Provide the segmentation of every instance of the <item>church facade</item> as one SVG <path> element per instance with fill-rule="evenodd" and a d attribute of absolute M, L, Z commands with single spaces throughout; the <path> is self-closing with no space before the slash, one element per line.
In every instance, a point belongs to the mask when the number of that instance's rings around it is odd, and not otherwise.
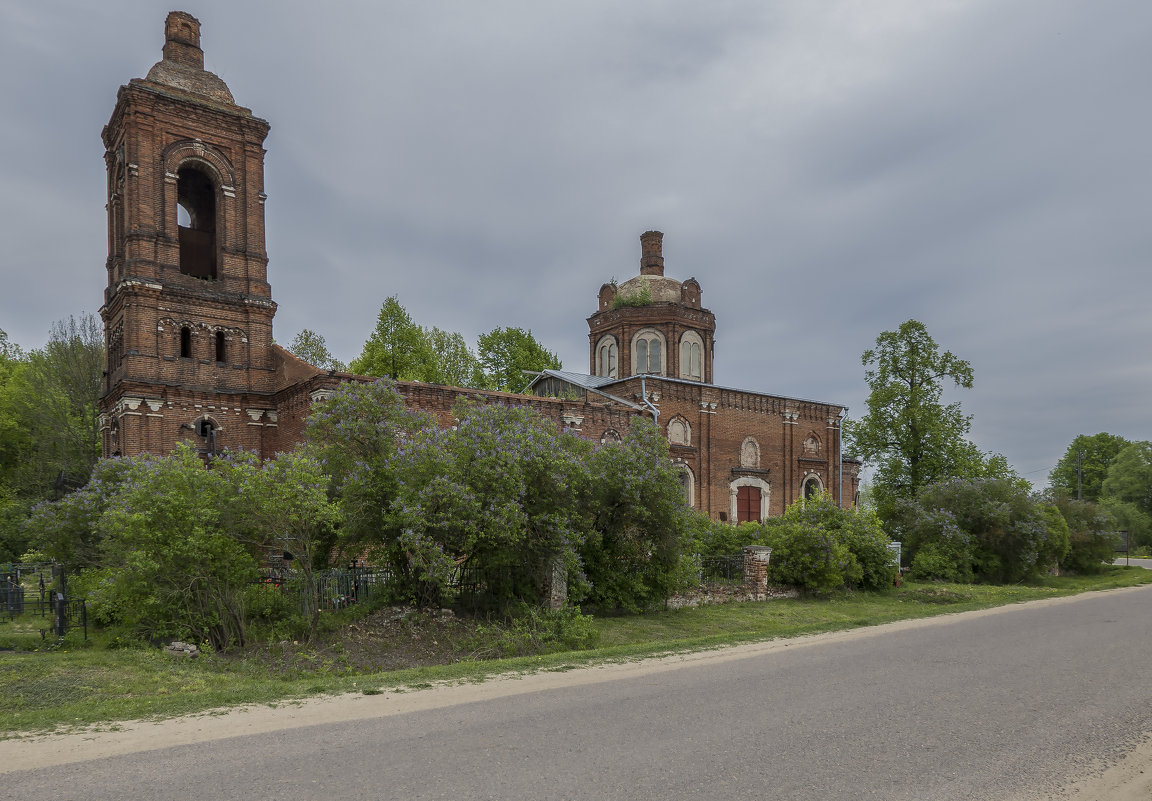
<path fill-rule="evenodd" d="M 173 11 L 166 19 L 163 57 L 146 75 L 123 86 L 102 137 L 106 149 L 108 232 L 107 285 L 102 309 L 108 357 L 100 411 L 103 455 L 166 454 L 185 441 L 207 456 L 229 449 L 248 449 L 267 459 L 298 445 L 310 409 L 344 383 L 373 378 L 324 370 L 302 361 L 272 341 L 274 315 L 264 231 L 263 144 L 270 125 L 236 102 L 223 80 L 204 69 L 199 22 L 189 14 Z M 624 283 L 601 286 L 595 311 L 589 318 L 589 374 L 544 370 L 522 395 L 400 381 L 397 387 L 410 406 L 433 413 L 442 424 L 451 426 L 454 405 L 463 398 L 528 407 L 587 438 L 602 442 L 620 437 L 635 416 L 652 418 L 668 438 L 672 456 L 682 476 L 686 502 L 715 519 L 734 522 L 780 514 L 788 503 L 813 492 L 828 491 L 843 507 L 855 504 L 860 463 L 842 458 L 839 430 L 845 407 L 730 388 L 713 383 L 714 314 L 702 306 L 699 282 L 665 277 L 661 232 L 642 234 L 640 274 Z"/>

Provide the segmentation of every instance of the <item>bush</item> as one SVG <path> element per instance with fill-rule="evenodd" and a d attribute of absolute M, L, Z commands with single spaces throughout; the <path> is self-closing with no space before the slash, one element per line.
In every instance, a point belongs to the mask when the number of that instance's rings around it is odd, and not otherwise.
<path fill-rule="evenodd" d="M 991 582 L 1015 582 L 1038 576 L 1061 555 L 1064 543 L 1058 531 L 1051 529 L 1039 505 L 1015 482 L 1004 479 L 948 479 L 924 487 L 913 502 L 898 503 L 892 519 L 913 564 L 920 550 L 933 543 L 937 546 L 921 562 L 921 570 L 975 578 Z M 955 559 L 955 569 L 945 567 L 940 561 L 946 558 Z"/>
<path fill-rule="evenodd" d="M 839 507 L 828 492 L 794 503 L 785 510 L 783 520 L 804 523 L 818 527 L 828 532 L 851 553 L 860 569 L 860 577 L 854 578 L 855 574 L 845 574 L 845 585 L 871 590 L 877 590 L 892 586 L 898 574 L 898 566 L 889 547 L 891 541 L 885 533 L 874 511 L 867 509 L 844 509 Z"/>
<path fill-rule="evenodd" d="M 847 585 L 859 583 L 863 574 L 859 563 L 846 545 L 838 541 L 834 533 L 811 524 L 786 520 L 766 528 L 767 544 L 773 549 L 769 566 L 769 580 L 774 583 L 790 585 L 815 594 L 824 594 Z"/>
<path fill-rule="evenodd" d="M 569 606 L 558 610 L 550 610 L 522 603 L 514 606 L 503 624 L 477 626 L 476 632 L 477 640 L 475 646 L 478 655 L 487 658 L 500 658 L 589 649 L 594 647 L 599 635 L 592 616 L 584 615 L 577 608 Z"/>
<path fill-rule="evenodd" d="M 748 545 L 763 545 L 765 538 L 765 528 L 761 525 L 747 522 L 734 525 L 714 521 L 702 514 L 692 515 L 690 530 L 690 540 L 686 547 L 689 551 L 706 557 L 713 556 L 726 556 L 741 553 L 743 548 Z"/>
<path fill-rule="evenodd" d="M 971 560 L 963 556 L 945 542 L 929 542 L 918 550 L 912 560 L 909 575 L 911 579 L 921 581 L 941 581 L 955 583 L 968 583 L 972 581 Z"/>
<path fill-rule="evenodd" d="M 1077 501 L 1061 497 L 1054 502 L 1067 524 L 1070 548 L 1060 561 L 1060 570 L 1076 573 L 1097 573 L 1114 560 L 1116 536 L 1111 519 L 1093 503 Z"/>

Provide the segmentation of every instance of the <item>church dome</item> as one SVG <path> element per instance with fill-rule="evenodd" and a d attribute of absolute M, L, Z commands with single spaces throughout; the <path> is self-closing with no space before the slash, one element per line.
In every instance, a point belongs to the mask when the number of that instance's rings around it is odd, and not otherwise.
<path fill-rule="evenodd" d="M 680 281 L 660 275 L 639 275 L 619 284 L 618 295 L 626 297 L 643 297 L 647 295 L 650 303 L 680 303 L 682 295 L 682 285 Z"/>

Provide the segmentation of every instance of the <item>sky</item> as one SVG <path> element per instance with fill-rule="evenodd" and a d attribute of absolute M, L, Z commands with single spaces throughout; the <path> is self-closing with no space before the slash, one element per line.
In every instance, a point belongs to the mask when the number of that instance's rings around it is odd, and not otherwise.
<path fill-rule="evenodd" d="M 181 8 L 200 19 L 206 68 L 226 80 L 237 102 L 272 123 L 266 153 L 267 243 L 278 342 L 311 328 L 346 362 L 359 353 L 384 299 L 395 294 L 417 322 L 474 337 L 499 325 L 528 328 L 572 370 L 588 371 L 587 324 L 602 283 L 638 274 L 642 231 L 663 230 L 667 276 L 698 279 L 717 322 L 714 378 L 721 385 L 848 405 L 850 418 L 863 415 L 868 390 L 860 357 L 880 333 L 917 318 L 943 348 L 972 363 L 975 386 L 945 393 L 972 416 L 971 438 L 981 450 L 998 452 L 1039 487 L 1076 434 L 1104 432 L 1150 440 L 1152 252 L 1152 4 L 1144 0 L 666 0 L 535 0 L 347 2 L 192 0 Z M 25 349 L 43 346 L 53 320 L 99 309 L 106 280 L 105 175 L 100 131 L 114 109 L 117 87 L 145 74 L 161 56 L 164 17 L 174 2 L 0 0 L 0 328 Z"/>

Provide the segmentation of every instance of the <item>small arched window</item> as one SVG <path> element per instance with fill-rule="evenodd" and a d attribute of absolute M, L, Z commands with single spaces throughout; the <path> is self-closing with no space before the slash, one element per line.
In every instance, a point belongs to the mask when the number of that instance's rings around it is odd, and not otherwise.
<path fill-rule="evenodd" d="M 220 331 L 217 331 L 215 337 L 215 347 L 216 361 L 220 363 L 226 362 L 226 340 L 224 332 Z"/>
<path fill-rule="evenodd" d="M 191 328 L 188 326 L 183 326 L 180 330 L 180 358 L 192 358 Z"/>
<path fill-rule="evenodd" d="M 217 274 L 216 209 L 216 190 L 210 178 L 204 173 L 193 167 L 183 167 L 178 171 L 177 184 L 177 217 L 180 253 L 180 273 L 203 279 L 215 279 Z"/>
<path fill-rule="evenodd" d="M 703 381 L 703 342 L 699 334 L 693 331 L 688 331 L 681 338 L 679 353 L 679 377 L 691 380 Z"/>
<path fill-rule="evenodd" d="M 669 422 L 667 430 L 668 438 L 671 444 L 687 446 L 691 446 L 691 428 L 687 421 L 680 417 L 676 417 Z"/>
<path fill-rule="evenodd" d="M 664 353 L 664 341 L 662 336 L 654 330 L 645 330 L 640 332 L 634 337 L 632 345 L 632 357 L 633 367 L 632 374 L 654 374 L 663 375 Z"/>
<path fill-rule="evenodd" d="M 618 378 L 618 347 L 614 337 L 608 336 L 601 339 L 596 349 L 596 375 L 606 377 Z"/>

